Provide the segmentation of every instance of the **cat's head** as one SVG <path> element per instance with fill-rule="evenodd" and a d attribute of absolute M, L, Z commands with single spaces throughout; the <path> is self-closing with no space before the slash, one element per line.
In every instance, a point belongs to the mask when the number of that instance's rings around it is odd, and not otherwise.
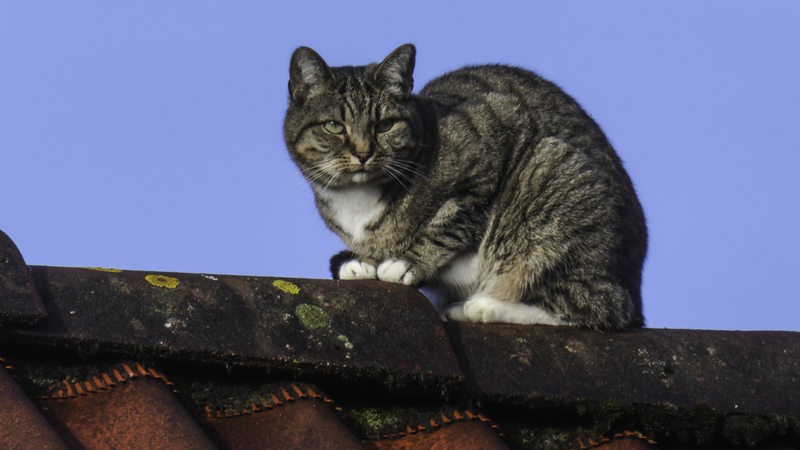
<path fill-rule="evenodd" d="M 416 148 L 416 137 L 419 133 L 419 121 L 411 94 L 413 83 L 412 77 L 415 59 L 415 48 L 409 43 L 396 49 L 380 63 L 356 67 L 330 67 L 312 48 L 299 47 L 291 57 L 289 88 L 290 100 L 284 124 L 284 136 L 292 158 L 309 181 L 323 187 L 338 188 L 365 183 L 382 183 L 393 179 L 403 185 L 408 179 L 409 169 L 414 167 L 412 159 Z"/>

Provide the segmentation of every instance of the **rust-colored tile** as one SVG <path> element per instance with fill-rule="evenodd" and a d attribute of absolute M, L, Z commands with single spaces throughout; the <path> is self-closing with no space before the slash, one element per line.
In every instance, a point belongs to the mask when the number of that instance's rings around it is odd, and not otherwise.
<path fill-rule="evenodd" d="M 399 439 L 377 441 L 366 443 L 367 448 L 378 450 L 414 450 L 419 449 L 442 450 L 479 450 L 508 449 L 487 423 L 479 421 L 461 421 L 444 427 L 432 432 L 410 433 Z"/>
<path fill-rule="evenodd" d="M 595 447 L 596 450 L 653 450 L 654 446 L 643 441 L 632 438 L 626 438 L 614 441 Z"/>
<path fill-rule="evenodd" d="M 42 401 L 43 408 L 69 445 L 73 447 L 96 449 L 111 448 L 211 449 L 216 448 L 163 382 L 147 378 L 137 378 L 109 389 L 74 398 L 46 400 Z"/>
<path fill-rule="evenodd" d="M 319 400 L 306 399 L 283 403 L 275 408 L 237 417 L 204 419 L 204 424 L 223 448 L 240 449 L 364 449 L 363 445 L 345 426 L 331 406 Z"/>
<path fill-rule="evenodd" d="M 59 436 L 39 411 L 4 369 L 0 368 L 0 442 L 4 448 L 66 449 L 66 446 Z"/>

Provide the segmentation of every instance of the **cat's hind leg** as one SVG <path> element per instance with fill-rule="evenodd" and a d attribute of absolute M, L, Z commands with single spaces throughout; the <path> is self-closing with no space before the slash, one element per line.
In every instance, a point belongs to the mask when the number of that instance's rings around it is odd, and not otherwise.
<path fill-rule="evenodd" d="M 524 296 L 527 282 L 519 279 L 513 280 L 514 274 L 507 273 L 499 275 L 490 275 L 485 279 L 477 292 L 469 297 L 466 302 L 453 305 L 444 313 L 448 320 L 488 323 L 538 324 L 547 325 L 570 325 L 569 322 L 550 312 L 536 305 L 524 303 L 518 300 Z"/>
<path fill-rule="evenodd" d="M 569 323 L 537 306 L 523 303 L 504 300 L 499 300 L 487 295 L 476 295 L 463 304 L 464 316 L 471 322 L 493 323 L 497 322 L 504 323 L 556 325 L 568 325 Z"/>

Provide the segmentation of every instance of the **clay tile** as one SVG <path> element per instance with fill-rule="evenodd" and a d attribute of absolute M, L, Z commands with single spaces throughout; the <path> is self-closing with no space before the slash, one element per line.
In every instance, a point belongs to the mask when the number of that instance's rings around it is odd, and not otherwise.
<path fill-rule="evenodd" d="M 298 398 L 302 398 L 301 399 L 308 397 L 308 395 L 301 390 L 296 384 L 292 384 L 291 386 L 295 393 L 297 394 Z"/>
<path fill-rule="evenodd" d="M 320 394 L 319 394 L 312 389 L 313 388 L 308 387 L 306 389 L 310 397 L 316 399 L 320 397 Z"/>
<path fill-rule="evenodd" d="M 285 404 L 282 406 L 252 414 L 220 419 L 203 419 L 203 425 L 223 447 L 242 449 L 258 448 L 333 449 L 363 449 L 362 444 L 347 428 L 330 406 L 318 400 L 306 399 Z"/>
<path fill-rule="evenodd" d="M 3 448 L 67 449 L 66 445 L 35 406 L 4 369 L 0 369 L 0 440 Z"/>
<path fill-rule="evenodd" d="M 140 378 L 111 389 L 91 395 L 62 400 L 43 400 L 48 417 L 72 447 L 95 448 L 215 448 L 203 432 L 163 382 L 144 378 Z"/>
<path fill-rule="evenodd" d="M 280 389 L 280 391 L 286 401 L 291 401 L 296 400 L 291 395 L 285 388 L 281 386 Z"/>
<path fill-rule="evenodd" d="M 135 366 L 139 376 L 143 376 L 146 377 L 151 375 L 151 372 L 146 369 L 140 363 L 136 363 L 136 365 Z M 157 378 L 159 377 L 154 377 Z"/>
<path fill-rule="evenodd" d="M 136 373 L 130 367 L 128 364 L 124 364 L 121 366 L 128 379 L 132 378 L 136 376 Z"/>

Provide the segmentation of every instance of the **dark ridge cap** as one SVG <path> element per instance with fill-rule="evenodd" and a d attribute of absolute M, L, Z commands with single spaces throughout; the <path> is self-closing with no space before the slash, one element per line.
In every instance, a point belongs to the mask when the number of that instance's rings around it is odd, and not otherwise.
<path fill-rule="evenodd" d="M 0 326 L 10 323 L 32 324 L 46 316 L 46 312 L 35 288 L 27 266 L 17 248 L 8 236 L 0 229 Z"/>
<path fill-rule="evenodd" d="M 447 328 L 471 390 L 486 403 L 540 406 L 582 403 L 627 405 L 634 404 L 662 406 L 666 408 L 708 408 L 724 413 L 800 417 L 800 333 L 773 331 L 723 331 L 648 329 L 610 333 L 562 327 L 448 323 Z"/>
<path fill-rule="evenodd" d="M 404 286 L 373 281 L 353 282 L 262 277 L 169 273 L 32 266 L 33 278 L 49 314 L 48 318 L 31 327 L 7 327 L 0 335 L 5 342 L 50 349 L 77 350 L 87 355 L 114 354 L 137 358 L 149 358 L 253 367 L 289 372 L 295 374 L 333 375 L 346 380 L 381 380 L 395 388 L 422 386 L 446 391 L 462 381 L 462 375 L 438 315 L 425 297 L 415 290 Z"/>

